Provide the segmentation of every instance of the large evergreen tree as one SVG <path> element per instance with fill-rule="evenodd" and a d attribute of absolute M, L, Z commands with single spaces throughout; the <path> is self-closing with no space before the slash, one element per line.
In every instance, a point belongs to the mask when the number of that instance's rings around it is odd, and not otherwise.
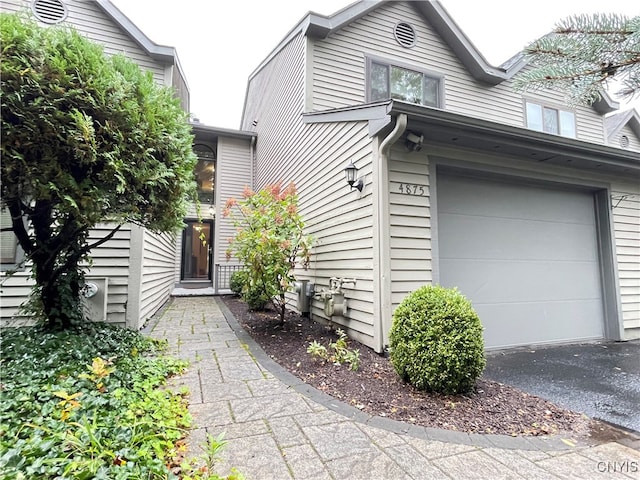
<path fill-rule="evenodd" d="M 617 94 L 628 99 L 640 93 L 640 16 L 629 18 L 614 14 L 574 15 L 558 23 L 554 31 L 529 45 L 524 52 L 529 61 L 530 68 L 526 68 L 516 76 L 514 83 L 515 88 L 520 91 L 550 88 L 565 92 L 569 104 L 590 104 L 601 98 L 601 90 L 608 87 L 611 81 L 615 79 L 619 84 Z"/>
<path fill-rule="evenodd" d="M 181 108 L 171 89 L 157 85 L 149 72 L 142 72 L 138 66 L 122 56 L 106 56 L 101 46 L 91 42 L 69 27 L 39 27 L 35 22 L 13 14 L 0 14 L 1 70 L 1 180 L 2 206 L 11 213 L 13 230 L 30 264 L 36 284 L 27 311 L 41 318 L 50 327 L 66 328 L 82 320 L 80 293 L 86 262 L 92 249 L 110 239 L 123 224 L 130 222 L 157 231 L 175 231 L 181 227 L 188 197 L 194 193 L 193 171 L 196 159 L 192 151 L 192 137 L 187 115 Z M 90 242 L 90 229 L 106 222 L 114 227 L 99 241 Z"/>

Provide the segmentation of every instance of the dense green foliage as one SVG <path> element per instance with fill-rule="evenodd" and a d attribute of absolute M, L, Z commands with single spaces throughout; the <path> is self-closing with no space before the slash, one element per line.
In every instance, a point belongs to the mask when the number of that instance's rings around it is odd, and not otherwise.
<path fill-rule="evenodd" d="M 230 283 L 230 289 L 233 293 L 237 295 L 241 295 L 245 285 L 247 277 L 247 273 L 243 270 L 238 270 L 240 271 L 236 271 L 231 275 L 229 285 Z"/>
<path fill-rule="evenodd" d="M 84 272 L 82 265 L 89 260 L 90 251 L 112 237 L 122 224 L 132 222 L 156 232 L 175 231 L 181 228 L 189 197 L 195 198 L 193 138 L 187 116 L 171 89 L 157 85 L 150 72 L 144 72 L 134 63 L 123 56 L 106 56 L 102 48 L 68 27 L 40 27 L 35 22 L 14 14 L 0 14 L 1 126 L 1 181 L 2 205 L 11 213 L 13 230 L 32 267 L 36 284 L 28 313 L 38 317 L 51 327 L 67 328 L 83 319 L 79 292 Z M 90 230 L 99 224 L 106 233 L 102 239 L 90 238 Z M 112 222 L 110 231 L 105 222 Z"/>
<path fill-rule="evenodd" d="M 422 287 L 408 295 L 395 310 L 390 336 L 390 355 L 393 366 L 402 379 L 410 383 L 419 389 L 448 394 L 464 393 L 470 391 L 485 367 L 484 344 L 482 334 L 482 325 L 470 302 L 456 290 L 431 285 Z"/>
<path fill-rule="evenodd" d="M 163 343 L 146 338 L 135 332 L 102 324 L 96 324 L 54 333 L 35 328 L 8 329 L 3 331 L 1 342 L 2 356 L 2 386 L 0 396 L 0 479 L 157 479 L 175 478 L 168 470 L 180 455 L 179 442 L 191 420 L 183 396 L 161 387 L 168 376 L 182 371 L 187 363 L 158 355 Z"/>
<path fill-rule="evenodd" d="M 311 238 L 303 233 L 304 223 L 297 206 L 298 198 L 293 183 L 283 189 L 280 182 L 269 186 L 256 193 L 246 189 L 241 200 L 228 199 L 223 215 L 230 217 L 237 229 L 237 233 L 231 241 L 227 254 L 228 258 L 233 253 L 243 263 L 246 274 L 243 295 L 251 308 L 257 308 L 263 299 L 272 303 L 283 322 L 286 311 L 286 294 L 292 286 L 295 279 L 294 269 L 298 260 L 305 269 L 308 265 L 310 254 Z"/>
<path fill-rule="evenodd" d="M 621 83 L 617 93 L 624 97 L 631 97 L 640 92 L 640 16 L 629 18 L 615 14 L 574 15 L 559 22 L 552 33 L 530 44 L 524 52 L 531 68 L 526 68 L 516 76 L 514 86 L 519 90 L 536 90 L 546 88 L 556 89 L 565 93 L 570 104 L 591 104 L 601 98 L 601 89 L 609 87 L 613 78 Z"/>
<path fill-rule="evenodd" d="M 263 310 L 269 302 L 269 299 L 264 292 L 264 290 L 257 285 L 250 283 L 250 273 L 246 270 L 241 270 L 233 273 L 230 279 L 230 288 L 233 293 L 241 296 L 251 310 Z"/>

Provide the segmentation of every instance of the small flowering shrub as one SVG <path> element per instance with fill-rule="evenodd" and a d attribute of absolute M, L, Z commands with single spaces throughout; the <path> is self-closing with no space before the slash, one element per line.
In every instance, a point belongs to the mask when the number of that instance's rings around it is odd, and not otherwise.
<path fill-rule="evenodd" d="M 237 229 L 237 233 L 230 241 L 230 245 L 227 251 L 227 259 L 233 254 L 244 264 L 246 275 L 242 293 L 246 301 L 248 295 L 270 301 L 280 316 L 282 323 L 286 312 L 286 294 L 295 280 L 294 269 L 298 261 L 304 269 L 308 266 L 310 254 L 311 238 L 303 233 L 304 223 L 297 207 L 298 198 L 293 182 L 283 189 L 281 183 L 275 183 L 256 193 L 245 187 L 242 200 L 229 199 L 226 204 L 223 215 L 232 219 L 234 225 Z"/>

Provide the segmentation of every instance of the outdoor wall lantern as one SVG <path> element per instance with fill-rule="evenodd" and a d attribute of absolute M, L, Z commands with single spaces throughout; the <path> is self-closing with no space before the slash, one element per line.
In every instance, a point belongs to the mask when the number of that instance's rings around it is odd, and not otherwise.
<path fill-rule="evenodd" d="M 356 188 L 361 193 L 364 186 L 363 178 L 357 178 L 357 174 L 358 172 L 357 168 L 351 160 L 348 165 L 344 169 L 346 180 L 351 189 Z"/>

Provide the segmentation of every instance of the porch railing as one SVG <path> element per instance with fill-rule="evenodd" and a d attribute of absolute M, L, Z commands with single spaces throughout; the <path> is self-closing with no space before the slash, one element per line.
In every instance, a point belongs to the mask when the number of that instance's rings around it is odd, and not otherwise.
<path fill-rule="evenodd" d="M 215 273 L 214 290 L 216 294 L 226 291 L 230 291 L 230 279 L 233 273 L 242 269 L 244 265 L 238 264 L 215 264 Z"/>

